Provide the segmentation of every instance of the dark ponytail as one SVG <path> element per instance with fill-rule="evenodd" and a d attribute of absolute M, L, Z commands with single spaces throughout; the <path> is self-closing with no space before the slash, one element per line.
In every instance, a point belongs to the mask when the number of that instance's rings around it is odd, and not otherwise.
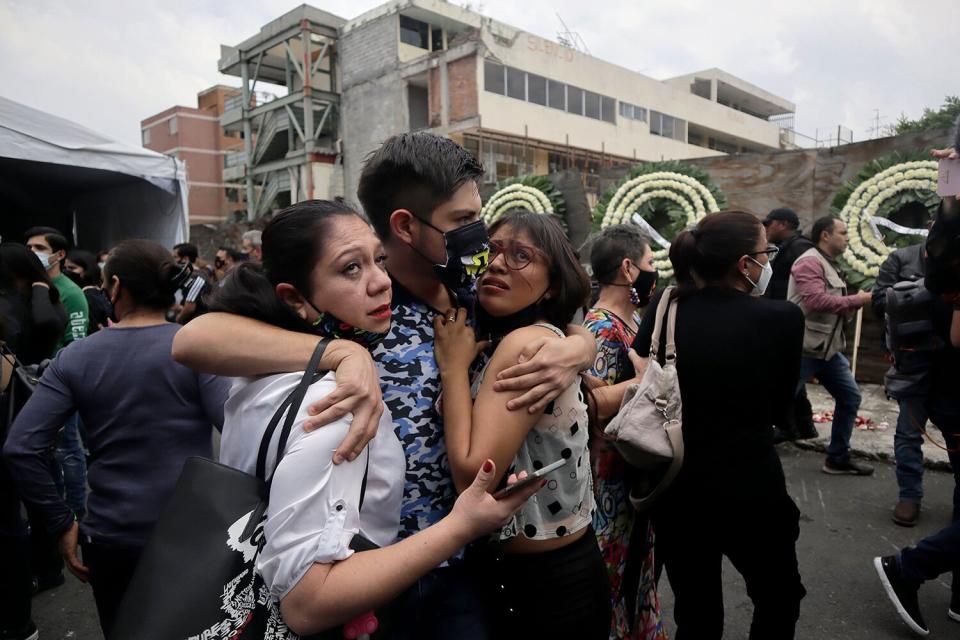
<path fill-rule="evenodd" d="M 121 289 L 127 293 L 136 307 L 154 310 L 165 310 L 173 304 L 175 291 L 184 283 L 187 274 L 182 267 L 175 263 L 170 252 L 154 242 L 140 239 L 124 240 L 111 250 L 104 268 L 104 278 L 108 285 L 114 276 L 120 281 Z"/>
<path fill-rule="evenodd" d="M 685 231 L 678 235 L 671 245 L 670 255 L 678 282 L 689 287 L 695 277 L 706 284 L 717 284 L 723 282 L 730 273 L 732 267 L 742 256 L 754 252 L 763 226 L 757 217 L 747 212 L 732 210 L 709 214 L 701 220 L 693 230 Z"/>
<path fill-rule="evenodd" d="M 230 272 L 208 304 L 210 310 L 231 313 L 256 319 L 289 330 L 307 332 L 311 331 L 311 326 L 276 296 L 276 284 L 287 283 L 293 286 L 304 296 L 312 295 L 311 274 L 324 253 L 334 218 L 340 216 L 362 216 L 339 199 L 334 201 L 310 200 L 294 204 L 275 215 L 262 231 L 262 260 L 260 264 L 244 263 Z"/>

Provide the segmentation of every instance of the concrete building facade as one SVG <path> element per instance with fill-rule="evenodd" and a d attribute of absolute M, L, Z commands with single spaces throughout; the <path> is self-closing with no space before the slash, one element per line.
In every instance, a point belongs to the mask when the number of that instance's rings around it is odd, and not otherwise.
<path fill-rule="evenodd" d="M 321 90 L 338 115 L 327 146 L 314 145 L 313 161 L 330 163 L 329 176 L 321 172 L 306 191 L 303 186 L 314 170 L 299 179 L 298 197 L 354 196 L 363 161 L 386 137 L 403 131 L 426 130 L 455 139 L 485 163 L 487 183 L 522 175 L 577 168 L 588 185 L 603 167 L 666 159 L 684 159 L 741 152 L 792 148 L 791 127 L 795 104 L 716 68 L 665 80 L 654 79 L 442 0 L 393 0 L 348 21 L 303 4 L 263 28 L 260 35 L 236 47 L 223 47 L 220 70 L 255 80 L 266 77 L 264 69 L 276 68 L 271 80 L 296 92 L 301 59 L 329 72 Z M 225 127 L 245 122 L 254 137 L 260 125 L 252 117 L 261 107 L 248 107 L 246 117 L 224 116 Z M 310 159 L 305 147 L 287 147 L 285 160 Z M 247 54 L 267 45 L 273 46 L 273 60 Z M 256 174 L 257 157 L 247 154 L 247 175 Z M 300 104 L 305 98 L 299 93 L 288 104 Z M 330 63 L 316 58 L 320 50 Z M 292 44 L 280 45 L 283 36 Z M 291 175 L 287 187 L 298 179 Z"/>
<path fill-rule="evenodd" d="M 143 147 L 180 158 L 186 164 L 189 199 L 189 224 L 217 224 L 233 218 L 236 212 L 244 210 L 243 195 L 239 184 L 229 182 L 224 177 L 224 163 L 227 156 L 243 146 L 243 142 L 239 135 L 226 132 L 219 124 L 225 103 L 240 93 L 238 89 L 217 84 L 199 93 L 197 97 L 197 107 L 175 106 L 140 121 Z"/>

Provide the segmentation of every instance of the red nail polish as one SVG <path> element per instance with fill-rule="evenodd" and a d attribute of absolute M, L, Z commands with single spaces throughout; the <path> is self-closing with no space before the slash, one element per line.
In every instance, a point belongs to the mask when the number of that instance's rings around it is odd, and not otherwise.
<path fill-rule="evenodd" d="M 493 469 L 493 462 L 488 459 L 483 463 L 482 468 L 483 471 L 488 473 L 492 471 Z"/>

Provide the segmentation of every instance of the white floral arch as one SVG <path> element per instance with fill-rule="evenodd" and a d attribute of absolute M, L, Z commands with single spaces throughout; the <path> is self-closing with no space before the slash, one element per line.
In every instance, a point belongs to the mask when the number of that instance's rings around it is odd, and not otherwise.
<path fill-rule="evenodd" d="M 841 210 L 840 217 L 847 224 L 849 242 L 843 257 L 850 269 L 867 278 L 876 278 L 880 265 L 895 248 L 886 245 L 876 226 L 880 219 L 885 226 L 897 227 L 883 218 L 877 218 L 877 212 L 882 204 L 902 191 L 919 189 L 933 191 L 937 188 L 938 165 L 936 161 L 921 160 L 901 163 L 890 167 L 865 180 L 857 186 Z M 918 234 L 925 235 L 922 229 Z"/>
<path fill-rule="evenodd" d="M 708 214 L 719 211 L 718 203 L 709 189 L 697 179 L 683 174 L 669 171 L 659 171 L 638 176 L 623 183 L 613 195 L 604 213 L 601 223 L 601 228 L 622 223 L 632 223 L 642 227 L 661 248 L 653 251 L 653 263 L 662 278 L 669 278 L 673 276 L 673 268 L 668 256 L 669 252 L 669 242 L 636 212 L 644 204 L 655 199 L 668 199 L 680 205 L 686 215 L 687 227 L 691 227 Z"/>

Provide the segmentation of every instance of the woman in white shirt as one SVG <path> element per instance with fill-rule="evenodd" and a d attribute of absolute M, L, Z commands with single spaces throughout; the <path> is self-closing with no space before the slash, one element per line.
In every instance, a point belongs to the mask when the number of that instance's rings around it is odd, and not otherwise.
<path fill-rule="evenodd" d="M 501 526 L 539 486 L 535 485 L 497 502 L 486 491 L 496 473 L 493 461 L 483 460 L 474 483 L 462 493 L 451 514 L 432 527 L 395 544 L 405 466 L 404 455 L 387 412 L 381 419 L 377 436 L 355 461 L 334 465 L 331 456 L 349 428 L 349 417 L 314 431 L 303 431 L 307 408 L 334 390 L 333 373 L 310 386 L 271 485 L 264 544 L 257 565 L 289 628 L 302 635 L 320 632 L 381 606 L 476 537 Z M 213 305 L 217 310 L 246 315 L 287 329 L 352 340 L 370 347 L 389 330 L 390 322 L 391 282 L 385 270 L 385 250 L 367 222 L 340 202 L 306 201 L 292 206 L 276 215 L 262 232 L 263 265 L 244 264 L 230 274 Z M 270 417 L 299 381 L 302 372 L 237 379 L 225 407 L 221 462 L 247 472 L 254 471 L 259 444 Z M 357 533 L 383 548 L 355 554 L 348 545 Z M 273 468 L 270 454 L 266 468 Z"/>
<path fill-rule="evenodd" d="M 470 469 L 489 457 L 507 474 L 512 469 L 538 469 L 563 459 L 566 463 L 547 477 L 547 486 L 493 536 L 489 562 L 480 563 L 486 571 L 495 637 L 607 639 L 610 623 L 609 582 L 591 522 L 594 500 L 588 444 L 588 413 L 578 378 L 539 414 L 509 409 L 507 404 L 520 394 L 498 389 L 498 376 L 534 345 L 564 337 L 563 330 L 589 296 L 589 281 L 561 227 L 553 216 L 513 210 L 494 222 L 489 230 L 491 251 L 488 268 L 478 281 L 477 325 L 481 335 L 493 340 L 493 353 L 479 362 L 471 381 L 468 371 L 478 351 L 473 328 L 467 324 L 465 310 L 452 311 L 435 320 L 436 356 L 441 371 L 445 441 L 453 479 L 459 491 L 470 486 Z"/>

